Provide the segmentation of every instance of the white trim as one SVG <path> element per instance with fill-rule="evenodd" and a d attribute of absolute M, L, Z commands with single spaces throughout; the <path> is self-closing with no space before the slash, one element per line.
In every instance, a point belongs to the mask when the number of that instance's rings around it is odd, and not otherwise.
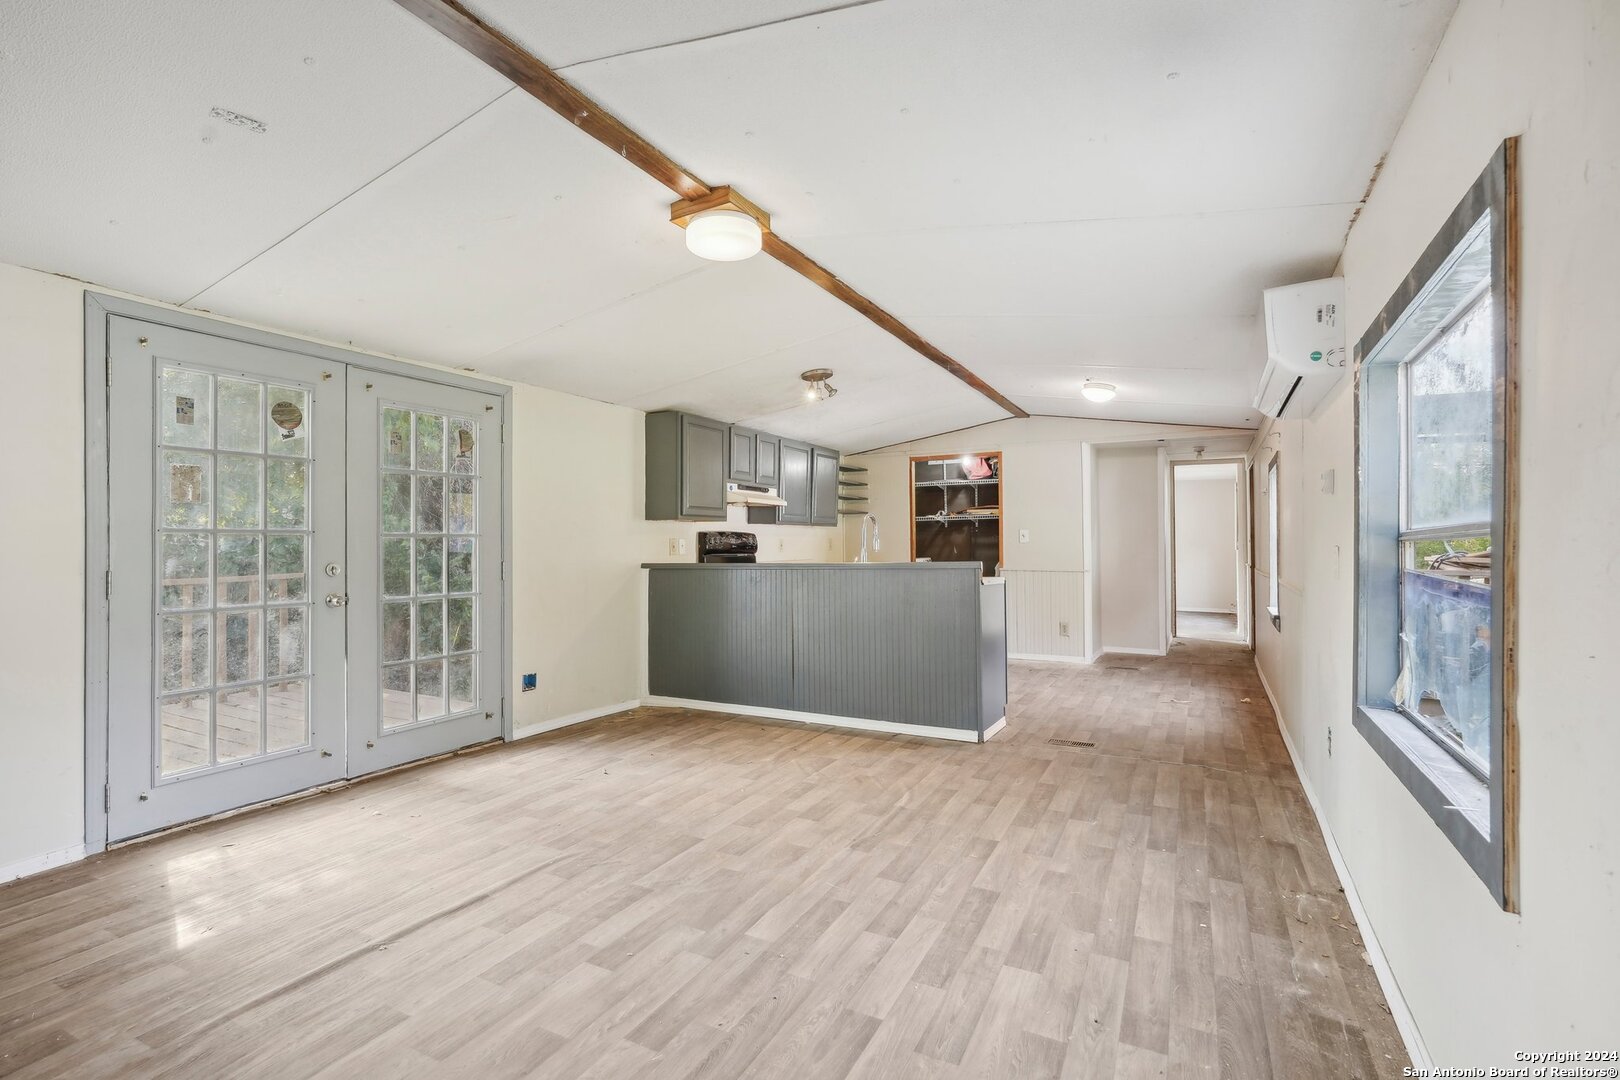
<path fill-rule="evenodd" d="M 1303 790 L 1320 827 L 1330 859 L 1339 878 L 1361 936 L 1369 962 L 1373 968 L 1412 1064 L 1427 1073 L 1432 1073 L 1435 1067 L 1410 1008 L 1402 993 L 1395 975 L 1382 949 L 1338 845 L 1287 729 L 1280 706 L 1257 660 L 1255 669 L 1277 720 L 1279 730 Z"/>
<path fill-rule="evenodd" d="M 1104 645 L 1101 650 L 1101 654 L 1113 653 L 1118 654 L 1153 656 L 1162 657 L 1168 654 L 1168 649 L 1145 648 L 1110 646 Z"/>
<path fill-rule="evenodd" d="M 86 847 L 82 843 L 71 847 L 50 852 L 13 863 L 0 868 L 0 883 L 9 882 L 81 860 L 86 857 Z"/>
<path fill-rule="evenodd" d="M 640 702 L 634 699 L 609 705 L 585 710 L 543 721 L 514 730 L 508 741 L 514 742 L 544 733 L 583 723 L 606 716 L 627 711 L 638 707 Z"/>
<path fill-rule="evenodd" d="M 1069 654 L 1040 654 L 1008 653 L 1008 660 L 1054 663 L 1064 663 L 1080 665 L 1087 665 L 1093 663 L 1093 658 Z"/>
<path fill-rule="evenodd" d="M 963 742 L 980 742 L 980 733 L 974 730 L 918 725 L 863 718 L 687 699 L 652 695 L 641 700 L 644 706 L 690 709 L 837 727 L 857 730 L 901 734 Z"/>
<path fill-rule="evenodd" d="M 981 742 L 987 742 L 1007 726 L 1007 717 L 1004 715 L 988 728 L 984 733 Z"/>

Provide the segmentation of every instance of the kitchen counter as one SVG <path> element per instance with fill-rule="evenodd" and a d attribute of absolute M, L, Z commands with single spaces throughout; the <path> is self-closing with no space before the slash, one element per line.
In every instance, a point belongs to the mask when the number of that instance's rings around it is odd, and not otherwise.
<path fill-rule="evenodd" d="M 1007 677 L 1005 588 L 1000 579 L 981 579 L 980 563 L 778 563 L 746 564 L 648 563 L 648 703 L 978 742 L 993 736 L 1005 723 Z"/>

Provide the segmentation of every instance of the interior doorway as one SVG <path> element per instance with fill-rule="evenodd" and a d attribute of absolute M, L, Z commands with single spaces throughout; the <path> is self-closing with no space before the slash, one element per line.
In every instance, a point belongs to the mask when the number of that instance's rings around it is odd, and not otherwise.
<path fill-rule="evenodd" d="M 1172 635 L 1177 638 L 1249 643 L 1248 586 L 1245 573 L 1246 517 L 1243 463 L 1239 460 L 1202 460 L 1172 463 L 1172 534 L 1171 555 Z"/>

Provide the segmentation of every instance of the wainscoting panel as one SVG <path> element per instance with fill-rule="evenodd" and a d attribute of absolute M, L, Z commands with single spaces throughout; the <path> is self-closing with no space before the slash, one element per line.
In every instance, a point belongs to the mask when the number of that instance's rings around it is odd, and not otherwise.
<path fill-rule="evenodd" d="M 1004 570 L 1007 587 L 1008 643 L 1010 657 L 1019 658 L 1072 657 L 1078 659 L 1085 656 L 1082 571 Z M 1067 623 L 1068 636 L 1060 633 L 1061 625 Z"/>

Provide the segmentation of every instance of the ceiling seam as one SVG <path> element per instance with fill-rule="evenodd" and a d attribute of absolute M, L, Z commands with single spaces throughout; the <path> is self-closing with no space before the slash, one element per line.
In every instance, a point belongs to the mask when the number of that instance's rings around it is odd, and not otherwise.
<path fill-rule="evenodd" d="M 852 0 L 844 3 L 754 24 L 678 40 L 655 44 L 570 62 L 552 69 L 558 72 L 615 59 L 718 39 L 794 22 L 804 19 L 833 14 L 882 2 L 884 0 Z"/>
<path fill-rule="evenodd" d="M 189 306 L 200 297 L 224 282 L 380 180 L 447 136 L 517 89 L 515 86 L 507 88 L 379 173 L 323 209 L 217 279 L 180 302 L 180 306 Z"/>

